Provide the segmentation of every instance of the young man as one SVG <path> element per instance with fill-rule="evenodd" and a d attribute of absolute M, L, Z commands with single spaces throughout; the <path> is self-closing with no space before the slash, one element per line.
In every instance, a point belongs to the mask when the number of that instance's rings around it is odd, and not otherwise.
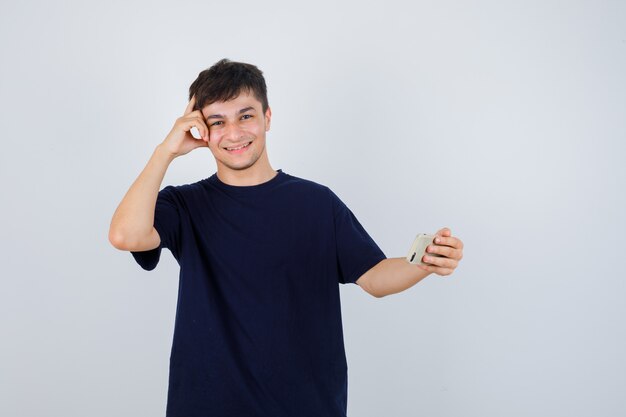
<path fill-rule="evenodd" d="M 263 73 L 254 65 L 223 59 L 200 74 L 190 87 L 188 106 L 163 142 L 157 146 L 149 162 L 124 197 L 113 217 L 108 238 L 117 249 L 129 251 L 140 266 L 148 271 L 156 268 L 162 248 L 168 248 L 180 265 L 178 300 L 171 354 L 167 417 L 226 416 L 347 416 L 347 364 L 344 347 L 338 283 L 355 283 L 377 298 L 405 290 L 433 272 L 444 276 L 453 272 L 462 256 L 462 243 L 445 228 L 436 233 L 441 242 L 430 250 L 443 256 L 425 268 L 408 263 L 404 257 L 388 259 L 345 204 L 328 187 L 272 168 L 266 152 L 266 132 L 270 129 L 271 116 Z M 208 147 L 217 162 L 217 173 L 194 183 L 158 189 L 171 161 L 199 147 Z M 195 139 L 189 132 L 196 127 L 202 139 Z"/>

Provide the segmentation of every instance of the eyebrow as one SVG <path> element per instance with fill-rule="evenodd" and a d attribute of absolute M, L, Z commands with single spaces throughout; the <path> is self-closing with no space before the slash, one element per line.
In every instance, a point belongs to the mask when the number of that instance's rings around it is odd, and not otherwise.
<path fill-rule="evenodd" d="M 246 112 L 250 110 L 255 110 L 253 106 L 249 106 L 239 110 L 238 114 L 241 114 Z M 224 118 L 224 116 L 220 114 L 214 114 L 207 117 L 206 120 L 221 118 Z"/>

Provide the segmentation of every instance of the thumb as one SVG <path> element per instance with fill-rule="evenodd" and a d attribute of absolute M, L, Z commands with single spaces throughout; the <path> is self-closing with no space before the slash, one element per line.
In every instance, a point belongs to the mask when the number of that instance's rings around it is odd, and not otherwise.
<path fill-rule="evenodd" d="M 201 147 L 209 147 L 209 144 L 207 140 L 201 139 L 196 139 L 196 148 Z"/>

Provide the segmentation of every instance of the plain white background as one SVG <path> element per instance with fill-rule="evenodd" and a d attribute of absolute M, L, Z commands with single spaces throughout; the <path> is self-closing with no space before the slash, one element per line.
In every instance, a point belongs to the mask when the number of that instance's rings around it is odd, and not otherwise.
<path fill-rule="evenodd" d="M 177 293 L 178 265 L 167 250 L 155 271 L 142 271 L 129 253 L 116 250 L 108 241 L 108 228 L 115 208 L 187 105 L 187 89 L 198 73 L 223 57 L 255 64 L 265 73 L 273 119 L 266 143 L 272 167 L 329 186 L 343 199 L 388 257 L 404 257 L 415 235 L 448 226 L 465 244 L 464 259 L 451 277 L 431 276 L 405 292 L 376 300 L 354 285 L 341 286 L 344 331 L 349 368 L 348 416 L 384 416 L 614 416 L 626 414 L 626 340 L 623 257 L 625 223 L 626 5 L 621 1 L 329 2 L 252 2 L 43 1 L 3 2 L 0 23 L 1 230 L 0 351 L 0 416 L 164 416 L 169 359 Z M 161 186 L 194 182 L 216 171 L 211 151 L 199 149 L 173 162 Z"/>

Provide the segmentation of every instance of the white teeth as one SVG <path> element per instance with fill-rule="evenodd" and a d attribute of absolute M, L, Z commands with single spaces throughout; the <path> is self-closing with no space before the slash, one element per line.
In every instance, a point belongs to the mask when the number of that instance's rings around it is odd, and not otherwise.
<path fill-rule="evenodd" d="M 230 151 L 234 150 L 238 150 L 243 148 L 249 145 L 252 142 L 250 142 L 237 148 L 225 148 Z"/>

